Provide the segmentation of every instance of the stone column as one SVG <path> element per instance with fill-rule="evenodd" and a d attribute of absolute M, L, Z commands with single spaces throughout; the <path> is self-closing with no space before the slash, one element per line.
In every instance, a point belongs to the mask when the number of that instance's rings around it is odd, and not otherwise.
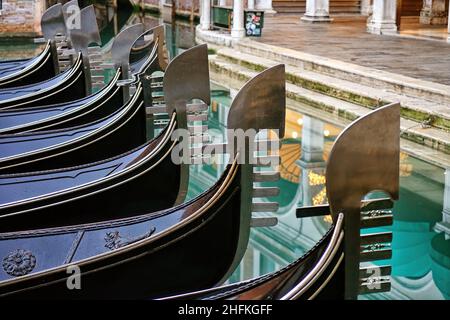
<path fill-rule="evenodd" d="M 450 9 L 447 11 L 449 11 L 448 22 L 448 37 L 447 41 L 450 42 Z"/>
<path fill-rule="evenodd" d="M 446 238 L 450 238 L 450 168 L 447 168 L 445 172 L 445 178 L 444 195 L 443 208 L 442 215 L 443 217 L 441 222 L 437 222 L 435 226 L 435 230 L 438 232 L 445 232 L 446 236 Z"/>
<path fill-rule="evenodd" d="M 397 31 L 396 18 L 396 0 L 374 0 L 373 7 L 373 13 L 371 19 L 368 20 L 367 27 L 367 32 L 375 34 L 380 34 L 396 32 Z"/>
<path fill-rule="evenodd" d="M 445 172 L 445 185 L 444 196 L 443 215 L 443 221 L 450 224 L 450 168 L 447 168 Z"/>
<path fill-rule="evenodd" d="M 368 16 L 372 14 L 372 9 L 371 0 L 361 0 L 361 9 L 360 11 L 361 15 Z"/>
<path fill-rule="evenodd" d="M 276 14 L 276 12 L 273 8 L 272 4 L 272 0 L 255 0 L 255 5 L 256 9 L 260 10 L 264 10 L 266 16 L 267 15 L 272 15 Z"/>
<path fill-rule="evenodd" d="M 302 193 L 302 202 L 304 206 L 313 205 L 313 198 L 316 193 L 320 191 L 323 186 L 317 185 L 312 185 L 309 178 L 312 173 L 315 177 L 324 176 L 324 171 L 327 163 L 323 160 L 324 140 L 324 123 L 320 120 L 312 118 L 307 116 L 303 116 L 303 120 L 301 154 L 300 160 L 296 161 L 302 170 L 302 179 L 301 183 Z"/>
<path fill-rule="evenodd" d="M 232 38 L 239 39 L 239 38 L 243 38 L 245 36 L 244 21 L 244 7 L 243 0 L 234 0 L 233 3 L 233 23 L 231 33 Z"/>
<path fill-rule="evenodd" d="M 447 24 L 447 15 L 445 10 L 446 8 L 446 0 L 424 0 L 422 9 L 420 13 L 420 23 L 423 24 L 440 25 L 440 24 L 444 25 Z"/>
<path fill-rule="evenodd" d="M 329 0 L 307 0 L 306 3 L 306 10 L 305 14 L 301 19 L 302 21 L 311 22 L 331 22 L 332 20 L 329 15 Z"/>
<path fill-rule="evenodd" d="M 227 1 L 225 0 L 219 0 L 219 6 L 226 6 Z"/>
<path fill-rule="evenodd" d="M 255 0 L 248 0 L 247 3 L 247 8 L 251 10 L 255 9 Z"/>
<path fill-rule="evenodd" d="M 211 0 L 202 0 L 201 3 L 201 22 L 200 22 L 202 31 L 203 30 L 208 30 L 210 29 L 211 21 Z"/>

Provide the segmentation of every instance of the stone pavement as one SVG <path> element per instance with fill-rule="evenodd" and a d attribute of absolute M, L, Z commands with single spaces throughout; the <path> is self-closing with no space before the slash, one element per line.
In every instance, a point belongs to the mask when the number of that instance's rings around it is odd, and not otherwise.
<path fill-rule="evenodd" d="M 405 38 L 397 36 L 377 35 L 368 34 L 365 30 L 365 20 L 358 16 L 352 17 L 336 17 L 331 24 L 313 24 L 301 22 L 299 16 L 295 15 L 278 15 L 265 17 L 264 26 L 261 38 L 251 38 L 254 40 L 269 44 L 283 47 L 359 65 L 386 71 L 423 80 L 450 85 L 450 42 Z"/>

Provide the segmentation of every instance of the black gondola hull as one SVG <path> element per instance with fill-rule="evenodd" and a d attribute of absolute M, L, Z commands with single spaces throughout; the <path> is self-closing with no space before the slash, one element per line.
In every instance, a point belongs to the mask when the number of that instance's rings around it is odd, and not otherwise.
<path fill-rule="evenodd" d="M 81 125 L 98 120 L 111 114 L 118 110 L 123 104 L 123 89 L 116 86 L 117 80 L 121 76 L 119 71 L 115 77 L 107 87 L 87 97 L 71 102 L 53 105 L 0 112 L 0 134 L 8 134 L 47 130 L 62 129 Z"/>
<path fill-rule="evenodd" d="M 56 52 L 48 42 L 47 45 L 42 53 L 37 57 L 27 61 L 16 61 L 3 64 L 3 68 L 0 68 L 0 88 L 13 88 L 32 84 L 47 80 L 57 75 L 56 58 Z"/>
<path fill-rule="evenodd" d="M 84 69 L 80 55 L 72 68 L 64 72 L 49 80 L 29 85 L 4 89 L 0 89 L 0 110 L 19 109 L 23 109 L 32 107 L 41 106 L 72 101 L 86 97 L 87 93 L 86 90 Z"/>
<path fill-rule="evenodd" d="M 3 196 L 2 201 L 4 205 L 0 207 L 0 232 L 34 229 L 85 223 L 89 223 L 141 214 L 145 212 L 166 209 L 174 204 L 178 196 L 180 185 L 181 166 L 173 163 L 170 154 L 175 144 L 170 138 L 167 132 L 139 148 L 122 156 L 118 156 L 112 159 L 78 168 L 77 167 L 53 171 L 24 175 L 0 176 L 0 186 Z"/>
<path fill-rule="evenodd" d="M 3 136 L 0 140 L 0 147 L 4 156 L 0 161 L 0 174 L 6 174 L 37 171 L 68 167 L 85 164 L 106 159 L 126 152 L 144 143 L 146 139 L 146 131 L 145 112 L 142 95 L 138 95 L 119 111 L 100 121 L 71 129 L 67 129 L 18 135 Z"/>
<path fill-rule="evenodd" d="M 67 285 L 68 272 L 63 268 L 56 272 L 32 276 L 17 283 L 0 283 L 0 296 L 15 298 L 59 299 L 64 298 L 101 299 L 107 298 L 140 299 L 152 298 L 168 294 L 174 294 L 188 290 L 195 290 L 216 285 L 227 274 L 236 254 L 240 224 L 240 206 L 239 175 L 236 174 L 230 185 L 221 194 L 217 201 L 211 204 L 202 214 L 161 236 L 156 233 L 154 239 L 150 238 L 117 250 L 115 253 L 92 259 L 81 260 L 78 265 L 74 259 L 74 263 L 80 267 L 81 275 L 81 290 L 68 290 Z M 202 196 L 190 204 L 181 206 L 175 212 L 173 224 L 180 220 L 186 219 L 207 202 L 209 197 Z M 154 220 L 150 220 L 147 229 L 154 228 L 158 231 L 163 227 L 158 224 L 159 218 L 155 216 Z M 93 251 L 98 250 L 96 243 L 88 247 L 80 245 L 80 249 L 89 248 Z"/>

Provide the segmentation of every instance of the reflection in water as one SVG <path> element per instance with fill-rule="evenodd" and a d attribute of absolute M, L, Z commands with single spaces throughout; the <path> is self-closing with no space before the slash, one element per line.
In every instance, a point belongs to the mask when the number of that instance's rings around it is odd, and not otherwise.
<path fill-rule="evenodd" d="M 329 227 L 329 217 L 319 217 L 300 219 L 295 218 L 295 210 L 296 206 L 318 205 L 326 202 L 325 178 L 324 176 L 325 164 L 333 143 L 341 129 L 317 119 L 289 110 L 287 112 L 286 133 L 280 153 L 282 161 L 280 169 L 282 179 L 276 183 L 265 183 L 265 185 L 277 185 L 281 191 L 278 197 L 271 199 L 260 199 L 260 201 L 278 201 L 280 205 L 278 213 L 279 223 L 276 227 L 266 228 L 252 228 L 249 247 L 242 262 L 228 281 L 233 282 L 251 278 L 276 270 L 298 258 L 315 244 Z M 361 296 L 362 299 L 450 299 L 450 240 L 436 230 L 448 229 L 450 221 L 450 172 L 429 164 L 402 153 L 400 167 L 400 199 L 396 204 L 394 210 L 394 225 L 389 228 L 381 228 L 370 232 L 393 230 L 393 256 L 391 260 L 377 262 L 378 265 L 389 263 L 393 265 L 392 292 Z M 212 103 L 209 116 L 209 132 L 213 137 L 215 142 L 221 142 L 226 140 L 224 132 L 228 110 L 231 101 L 229 89 L 212 84 Z M 184 21 L 174 23 L 165 23 L 168 52 L 171 58 L 195 44 L 194 39 L 194 25 Z M 217 180 L 224 168 L 222 164 L 192 166 L 188 198 L 194 197 L 210 186 Z M 103 46 L 107 46 L 112 36 L 126 24 L 142 22 L 149 28 L 164 22 L 158 17 L 150 15 L 134 15 L 121 13 L 120 18 L 116 16 L 112 19 L 113 23 L 106 23 L 102 31 Z M 35 54 L 36 50 L 34 46 L 29 46 L 30 56 Z M 7 47 L 0 44 L 0 51 L 5 51 Z"/>
<path fill-rule="evenodd" d="M 270 272 L 275 271 L 296 259 L 314 245 L 328 229 L 330 221 L 329 217 L 319 217 L 303 219 L 295 219 L 295 207 L 300 206 L 315 205 L 326 203 L 325 176 L 325 164 L 333 143 L 341 129 L 317 119 L 288 110 L 286 121 L 286 137 L 280 150 L 281 162 L 281 180 L 271 184 L 279 187 L 281 191 L 279 197 L 268 199 L 258 199 L 262 201 L 277 201 L 281 205 L 278 212 L 279 224 L 274 228 L 252 228 L 249 247 L 241 264 L 231 277 L 229 283 L 252 278 Z M 450 213 L 450 186 L 448 177 L 442 169 L 402 153 L 400 167 L 400 199 L 394 207 L 394 222 L 392 227 L 374 229 L 369 232 L 393 231 L 393 258 L 387 261 L 378 261 L 376 265 L 393 264 L 392 292 L 361 296 L 360 299 L 450 299 L 450 240 L 434 230 L 437 223 L 444 220 L 443 215 Z M 211 132 L 219 142 L 223 140 L 227 113 L 231 100 L 226 89 L 218 86 L 212 86 L 213 95 L 209 126 Z M 193 166 L 189 194 L 192 198 L 215 182 L 224 167 L 206 166 Z M 447 177 L 446 192 L 446 207 L 443 211 L 444 187 L 444 177 Z"/>

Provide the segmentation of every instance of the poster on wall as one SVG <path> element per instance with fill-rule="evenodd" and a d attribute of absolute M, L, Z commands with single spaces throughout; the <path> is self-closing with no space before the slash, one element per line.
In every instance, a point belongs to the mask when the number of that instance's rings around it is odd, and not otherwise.
<path fill-rule="evenodd" d="M 245 14 L 245 23 L 246 35 L 249 36 L 261 36 L 263 24 L 263 11 L 246 11 Z"/>

